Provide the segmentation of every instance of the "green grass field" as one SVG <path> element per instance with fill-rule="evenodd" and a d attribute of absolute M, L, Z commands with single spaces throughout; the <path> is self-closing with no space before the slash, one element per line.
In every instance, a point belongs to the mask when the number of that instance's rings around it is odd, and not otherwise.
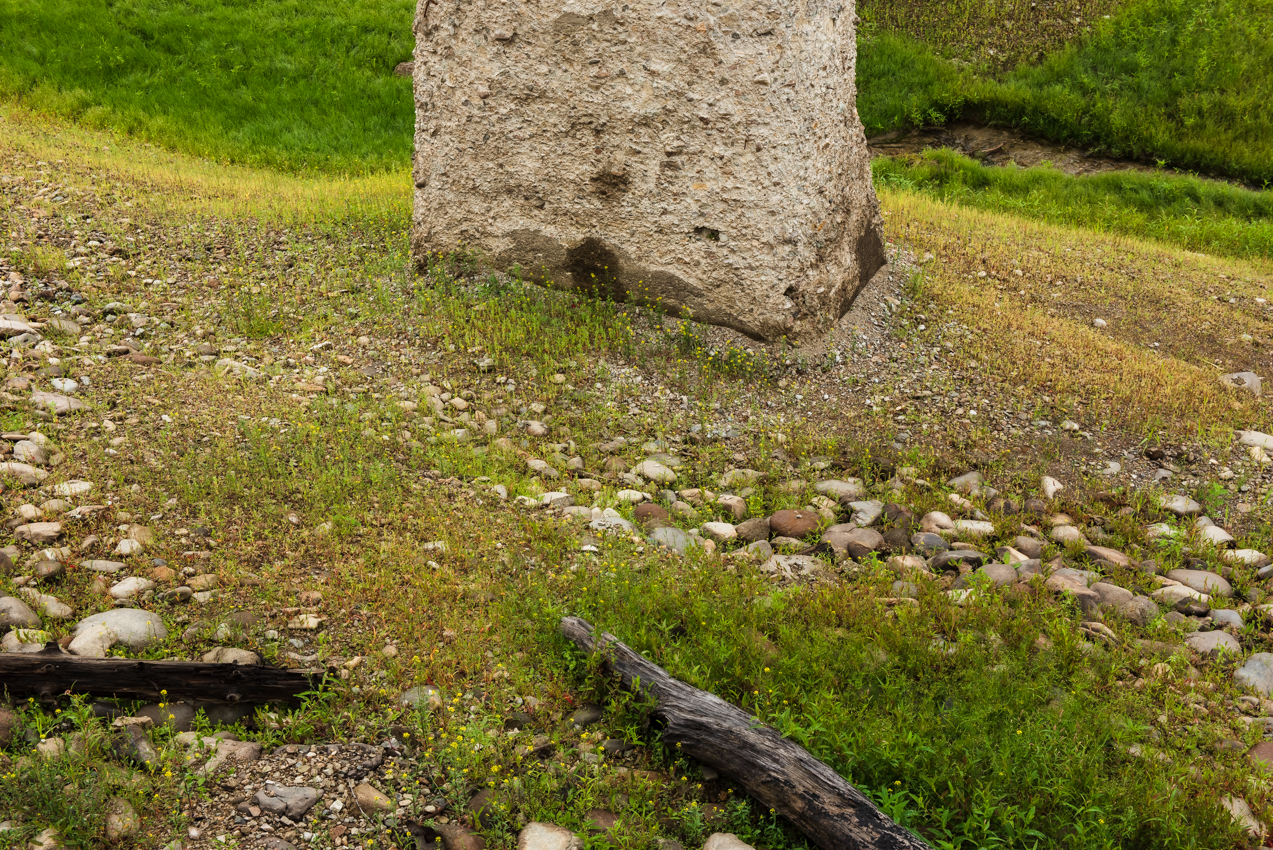
<path fill-rule="evenodd" d="M 1045 137 L 1086 146 L 1114 155 L 1240 177 L 1257 185 L 1273 179 L 1273 113 L 1263 106 L 1273 100 L 1273 0 L 1241 4 L 1228 0 L 1153 0 L 988 4 L 971 0 L 949 5 L 906 0 L 868 0 L 861 5 L 859 106 L 868 134 L 962 116 L 1016 126 Z M 410 0 L 365 0 L 356 4 L 279 2 L 161 3 L 151 0 L 28 3 L 0 1 L 0 92 L 30 110 L 52 113 L 214 159 L 300 170 L 359 171 L 404 167 L 410 159 L 412 112 L 409 81 L 392 77 L 392 66 L 411 57 Z"/>
<path fill-rule="evenodd" d="M 1025 168 L 986 166 L 949 150 L 938 150 L 911 157 L 879 158 L 872 164 L 877 185 L 916 190 L 950 203 L 1002 212 L 1043 221 L 1169 243 L 1194 251 L 1239 258 L 1258 259 L 1273 256 L 1273 193 L 1252 191 L 1224 183 L 1168 173 L 1152 174 L 1130 171 L 1075 177 L 1047 167 Z"/>
<path fill-rule="evenodd" d="M 1086 3 L 1060 10 L 1057 5 L 964 3 L 944 5 L 902 0 L 870 0 L 859 7 L 863 20 L 859 59 L 859 109 L 869 135 L 908 125 L 940 122 L 959 116 L 1020 128 L 1049 139 L 1082 145 L 1109 155 L 1238 177 L 1260 187 L 1273 180 L 1273 114 L 1265 105 L 1273 100 L 1273 2 L 1236 3 L 1231 0 L 1133 0 L 1124 4 Z"/>
<path fill-rule="evenodd" d="M 0 93 L 30 110 L 72 118 L 89 126 L 118 131 L 202 157 L 288 169 L 357 172 L 402 168 L 409 162 L 413 119 L 409 80 L 392 76 L 395 64 L 412 58 L 411 0 L 360 0 L 355 4 L 318 0 L 313 2 L 241 0 L 210 2 L 142 0 L 40 0 L 0 0 Z"/>

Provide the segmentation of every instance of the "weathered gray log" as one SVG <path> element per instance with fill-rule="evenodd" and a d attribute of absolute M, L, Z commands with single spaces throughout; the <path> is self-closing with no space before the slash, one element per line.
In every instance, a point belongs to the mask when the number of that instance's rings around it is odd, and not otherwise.
<path fill-rule="evenodd" d="M 294 701 L 302 692 L 317 689 L 323 674 L 264 666 L 190 662 L 78 657 L 62 653 L 56 643 L 51 643 L 38 653 L 0 653 L 0 691 L 15 697 L 33 697 L 46 701 L 66 692 L 108 698 L 160 700 L 199 700 L 254 703 Z"/>
<path fill-rule="evenodd" d="M 927 850 L 930 845 L 883 814 L 870 799 L 809 752 L 744 711 L 707 692 L 681 682 L 609 634 L 599 635 L 589 623 L 577 617 L 564 617 L 560 625 L 561 633 L 586 652 L 597 652 L 626 688 L 638 690 L 656 703 L 652 714 L 665 724 L 664 739 L 698 761 L 733 779 L 758 801 L 784 815 L 823 850 Z"/>

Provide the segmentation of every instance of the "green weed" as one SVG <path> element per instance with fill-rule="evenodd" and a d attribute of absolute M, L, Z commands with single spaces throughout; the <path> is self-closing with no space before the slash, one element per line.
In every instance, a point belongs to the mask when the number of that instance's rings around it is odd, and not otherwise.
<path fill-rule="evenodd" d="M 1252 191 L 1222 183 L 1183 175 L 1124 172 L 1075 177 L 1047 167 L 1022 168 L 986 166 L 951 151 L 937 150 L 913 156 L 873 160 L 873 173 L 880 186 L 915 190 L 949 203 L 1001 212 L 1053 223 L 1167 242 L 1192 251 L 1243 258 L 1273 258 L 1273 193 Z"/>
<path fill-rule="evenodd" d="M 723 348 L 713 346 L 703 338 L 703 328 L 687 319 L 677 321 L 669 336 L 676 351 L 688 357 L 702 373 L 740 379 L 764 379 L 769 375 L 771 368 L 768 357 L 762 352 L 754 352 L 740 346 L 730 344 Z"/>

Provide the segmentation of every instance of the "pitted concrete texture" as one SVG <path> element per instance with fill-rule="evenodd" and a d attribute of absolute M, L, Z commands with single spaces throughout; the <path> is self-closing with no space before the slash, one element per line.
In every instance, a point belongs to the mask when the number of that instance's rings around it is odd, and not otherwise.
<path fill-rule="evenodd" d="M 885 260 L 878 205 L 872 188 L 866 143 L 855 107 L 855 14 L 852 2 L 817 0 L 632 0 L 622 3 L 529 0 L 421 0 L 417 12 L 414 81 L 417 112 L 413 252 L 421 265 L 429 252 L 472 249 L 495 266 L 549 286 L 653 305 L 704 322 L 731 327 L 758 339 L 809 338 L 829 329 Z"/>

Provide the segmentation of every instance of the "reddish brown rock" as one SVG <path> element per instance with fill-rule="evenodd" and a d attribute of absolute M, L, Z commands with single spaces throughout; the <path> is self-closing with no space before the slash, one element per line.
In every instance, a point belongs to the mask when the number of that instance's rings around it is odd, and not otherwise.
<path fill-rule="evenodd" d="M 769 519 L 770 528 L 772 533 L 778 536 L 796 538 L 802 538 L 812 533 L 818 529 L 820 517 L 816 512 L 807 510 L 780 510 L 772 515 Z"/>
<path fill-rule="evenodd" d="M 671 524 L 671 517 L 668 511 L 656 504 L 648 502 L 643 502 L 634 508 L 634 517 L 639 524 L 646 528 L 653 528 Z"/>
<path fill-rule="evenodd" d="M 1268 770 L 1273 770 L 1273 741 L 1264 740 L 1257 743 L 1247 751 L 1247 755 L 1250 760 L 1258 766 Z"/>

